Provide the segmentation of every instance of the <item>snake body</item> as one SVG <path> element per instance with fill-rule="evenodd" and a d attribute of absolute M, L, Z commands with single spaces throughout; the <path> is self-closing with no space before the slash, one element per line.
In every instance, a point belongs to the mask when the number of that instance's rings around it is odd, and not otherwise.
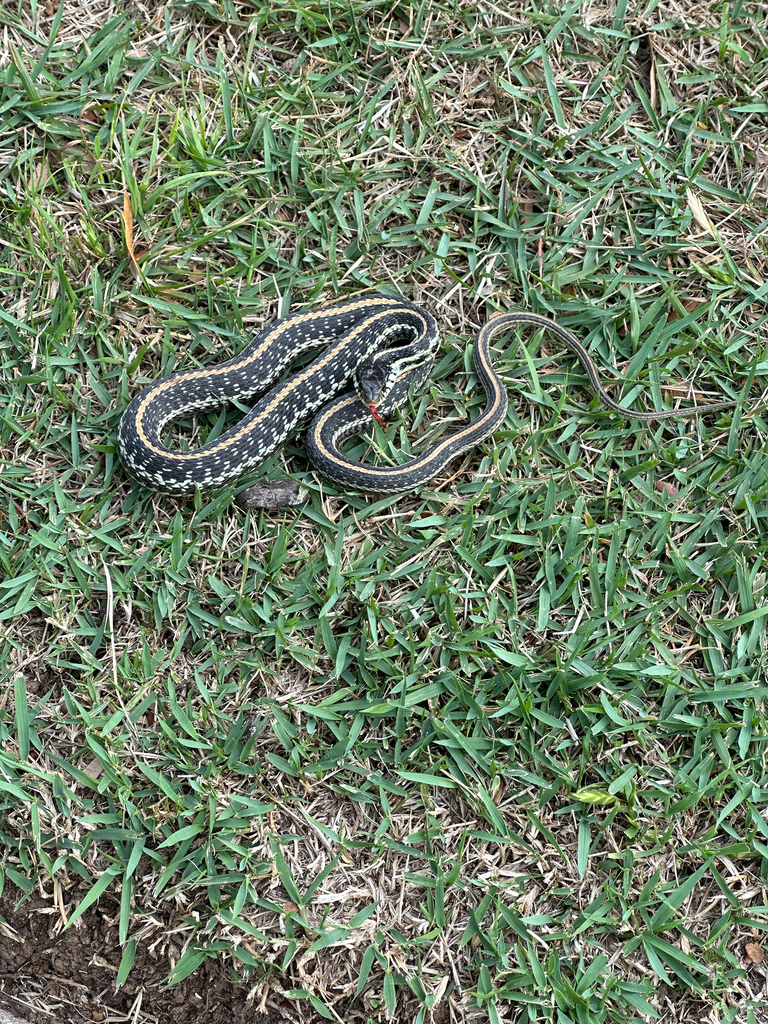
<path fill-rule="evenodd" d="M 122 462 L 137 480 L 149 487 L 177 496 L 224 486 L 255 467 L 275 451 L 298 426 L 351 382 L 355 369 L 376 366 L 386 356 L 385 370 L 398 376 L 402 364 L 432 362 L 440 338 L 432 315 L 405 301 L 382 295 L 284 317 L 256 335 L 237 357 L 216 366 L 173 373 L 145 387 L 130 403 L 118 427 L 117 446 Z M 216 408 L 228 402 L 247 402 L 270 386 L 290 364 L 305 353 L 318 348 L 324 349 L 310 364 L 267 392 L 242 420 L 224 434 L 189 452 L 171 450 L 162 439 L 170 424 L 190 413 Z"/>
<path fill-rule="evenodd" d="M 473 350 L 475 368 L 488 399 L 481 415 L 402 466 L 374 468 L 346 457 L 339 448 L 344 439 L 370 425 L 371 416 L 390 416 L 412 386 L 419 387 L 429 374 L 439 342 L 437 326 L 429 313 L 403 300 L 381 295 L 286 316 L 256 335 L 237 357 L 212 367 L 174 373 L 149 385 L 131 401 L 119 425 L 117 444 L 122 461 L 133 476 L 148 487 L 180 495 L 221 486 L 248 472 L 274 452 L 300 423 L 317 413 L 306 438 L 310 457 L 319 471 L 344 487 L 376 493 L 395 493 L 417 488 L 435 477 L 451 460 L 487 439 L 504 423 L 508 402 L 506 387 L 491 363 L 490 342 L 497 334 L 519 324 L 543 328 L 557 336 L 580 360 L 601 403 L 624 417 L 648 421 L 694 415 L 734 406 L 735 400 L 656 412 L 636 411 L 618 404 L 603 387 L 595 362 L 576 336 L 556 322 L 534 313 L 514 311 L 494 316 L 478 331 Z M 190 413 L 218 407 L 228 401 L 246 402 L 269 387 L 297 357 L 323 345 L 324 351 L 305 367 L 268 391 L 238 424 L 214 440 L 188 452 L 170 450 L 161 439 L 172 422 Z M 357 389 L 340 394 L 353 381 Z"/>

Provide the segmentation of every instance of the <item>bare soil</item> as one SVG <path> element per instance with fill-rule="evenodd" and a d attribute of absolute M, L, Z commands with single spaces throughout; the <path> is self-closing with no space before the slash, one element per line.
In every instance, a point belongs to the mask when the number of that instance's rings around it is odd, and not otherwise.
<path fill-rule="evenodd" d="M 219 962 L 207 959 L 191 976 L 170 988 L 161 985 L 173 966 L 168 955 L 140 944 L 131 973 L 124 986 L 115 992 L 115 981 L 121 958 L 114 908 L 92 907 L 74 926 L 62 931 L 60 913 L 51 903 L 36 895 L 16 909 L 21 893 L 8 884 L 0 902 L 0 913 L 6 922 L 0 925 L 0 1006 L 34 1024 L 81 1024 L 92 1021 L 102 1024 L 129 1020 L 139 1022 L 159 1021 L 170 1024 L 190 1024 L 202 1021 L 206 1024 L 269 1024 L 300 1019 L 289 1004 L 260 1013 L 248 997 L 251 986 L 233 981 L 229 970 Z"/>

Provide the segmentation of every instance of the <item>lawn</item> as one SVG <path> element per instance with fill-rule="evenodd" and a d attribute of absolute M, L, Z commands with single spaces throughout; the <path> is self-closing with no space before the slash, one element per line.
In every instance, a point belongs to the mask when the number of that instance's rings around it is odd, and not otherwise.
<path fill-rule="evenodd" d="M 763 417 L 768 227 L 768 50 L 765 3 L 653 0 L 582 3 L 203 0 L 0 0 L 0 348 L 3 382 L 0 416 L 0 869 L 6 907 L 36 906 L 52 936 L 79 936 L 97 914 L 115 924 L 103 1005 L 131 1008 L 150 951 L 176 989 L 217 968 L 270 1020 L 558 1022 L 767 1022 L 768 993 L 762 945 L 768 922 L 768 579 L 768 421 Z M 391 426 L 350 443 L 351 454 L 392 465 L 479 415 L 485 401 L 471 362 L 473 336 L 492 313 L 518 307 L 557 319 L 587 346 L 615 397 L 641 411 L 735 399 L 734 410 L 649 424 L 621 419 L 596 402 L 583 368 L 559 342 L 531 330 L 498 337 L 493 359 L 511 395 L 506 427 L 419 492 L 382 499 L 343 491 L 311 472 L 300 433 L 237 486 L 181 500 L 133 484 L 116 457 L 115 430 L 129 399 L 158 375 L 227 359 L 280 314 L 377 292 L 400 294 L 433 312 L 444 336 L 431 384 Z M 243 512 L 232 499 L 242 485 L 287 474 L 305 488 L 299 508 Z M 242 409 L 182 421 L 176 443 L 193 446 L 236 423 Z M 149 984 L 132 1021 L 154 1021 Z"/>

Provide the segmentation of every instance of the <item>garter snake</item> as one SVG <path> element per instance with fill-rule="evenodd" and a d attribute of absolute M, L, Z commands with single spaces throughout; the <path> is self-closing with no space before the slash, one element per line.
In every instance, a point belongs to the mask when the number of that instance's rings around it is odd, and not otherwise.
<path fill-rule="evenodd" d="M 176 496 L 225 485 L 261 463 L 283 443 L 292 431 L 353 380 L 371 378 L 376 383 L 400 378 L 412 367 L 430 366 L 440 341 L 437 326 L 430 313 L 404 300 L 378 295 L 359 300 L 288 315 L 258 333 L 235 358 L 211 367 L 175 372 L 145 387 L 129 404 L 118 427 L 117 446 L 123 464 L 136 479 L 150 487 Z M 268 388 L 299 356 L 318 348 L 324 349 L 311 363 L 267 392 L 238 424 L 220 436 L 190 451 L 173 451 L 162 442 L 165 431 L 174 422 L 187 414 L 220 407 L 228 402 L 247 402 Z"/>
<path fill-rule="evenodd" d="M 487 439 L 504 423 L 508 402 L 506 387 L 491 363 L 490 342 L 495 335 L 518 324 L 547 329 L 578 356 L 602 405 L 624 417 L 648 421 L 700 414 L 734 406 L 736 400 L 655 412 L 636 411 L 620 405 L 604 388 L 591 355 L 573 334 L 552 319 L 519 310 L 495 315 L 478 331 L 473 350 L 474 366 L 488 397 L 482 414 L 401 467 L 372 467 L 346 457 L 338 448 L 344 439 L 368 426 L 372 417 L 390 416 L 412 385 L 421 386 L 429 374 L 439 342 L 438 327 L 429 313 L 403 300 L 379 295 L 284 317 L 256 335 L 237 357 L 212 367 L 177 372 L 148 385 L 130 403 L 120 423 L 117 442 L 119 454 L 128 471 L 143 484 L 168 493 L 181 495 L 224 485 L 246 473 L 272 454 L 301 422 L 318 412 L 306 436 L 310 459 L 323 474 L 345 487 L 376 493 L 394 493 L 417 488 L 435 477 L 451 460 Z M 171 423 L 189 413 L 222 406 L 227 401 L 246 401 L 268 388 L 297 356 L 324 345 L 324 350 L 311 363 L 268 391 L 242 420 L 224 434 L 190 451 L 173 451 L 162 442 L 163 435 Z M 356 390 L 338 394 L 352 381 Z"/>

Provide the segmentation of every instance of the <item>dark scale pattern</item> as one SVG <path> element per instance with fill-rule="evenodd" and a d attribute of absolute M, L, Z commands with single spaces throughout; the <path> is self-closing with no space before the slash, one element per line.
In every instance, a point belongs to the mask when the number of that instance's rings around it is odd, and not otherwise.
<path fill-rule="evenodd" d="M 274 452 L 301 422 L 311 416 L 352 381 L 356 368 L 370 359 L 383 359 L 391 376 L 400 373 L 389 368 L 432 362 L 439 340 L 436 323 L 430 314 L 404 301 L 383 296 L 373 297 L 320 310 L 289 315 L 257 334 L 237 357 L 213 367 L 173 374 L 148 386 L 133 399 L 121 420 L 116 441 L 124 465 L 135 478 L 149 487 L 179 495 L 221 486 L 250 470 Z M 236 426 L 212 441 L 190 452 L 174 452 L 163 445 L 163 435 L 174 421 L 191 412 L 216 408 L 234 399 L 247 402 L 268 388 L 294 360 L 304 353 L 319 348 L 325 349 L 306 367 L 266 393 Z"/>
<path fill-rule="evenodd" d="M 342 486 L 374 493 L 394 493 L 422 486 L 438 475 L 451 460 L 474 447 L 493 434 L 504 422 L 508 404 L 508 397 L 504 383 L 493 368 L 490 355 L 490 341 L 493 335 L 510 323 L 509 315 L 490 320 L 477 335 L 473 352 L 475 368 L 488 397 L 486 407 L 478 419 L 433 446 L 421 455 L 401 466 L 389 467 L 371 467 L 343 455 L 339 446 L 348 438 L 366 428 L 368 410 L 352 391 L 332 401 L 317 415 L 307 434 L 306 444 L 311 460 L 318 470 Z M 389 417 L 405 399 L 411 386 L 417 389 L 426 381 L 431 364 L 413 365 L 405 358 L 402 363 L 403 372 L 391 386 L 385 401 L 378 410 Z"/>

